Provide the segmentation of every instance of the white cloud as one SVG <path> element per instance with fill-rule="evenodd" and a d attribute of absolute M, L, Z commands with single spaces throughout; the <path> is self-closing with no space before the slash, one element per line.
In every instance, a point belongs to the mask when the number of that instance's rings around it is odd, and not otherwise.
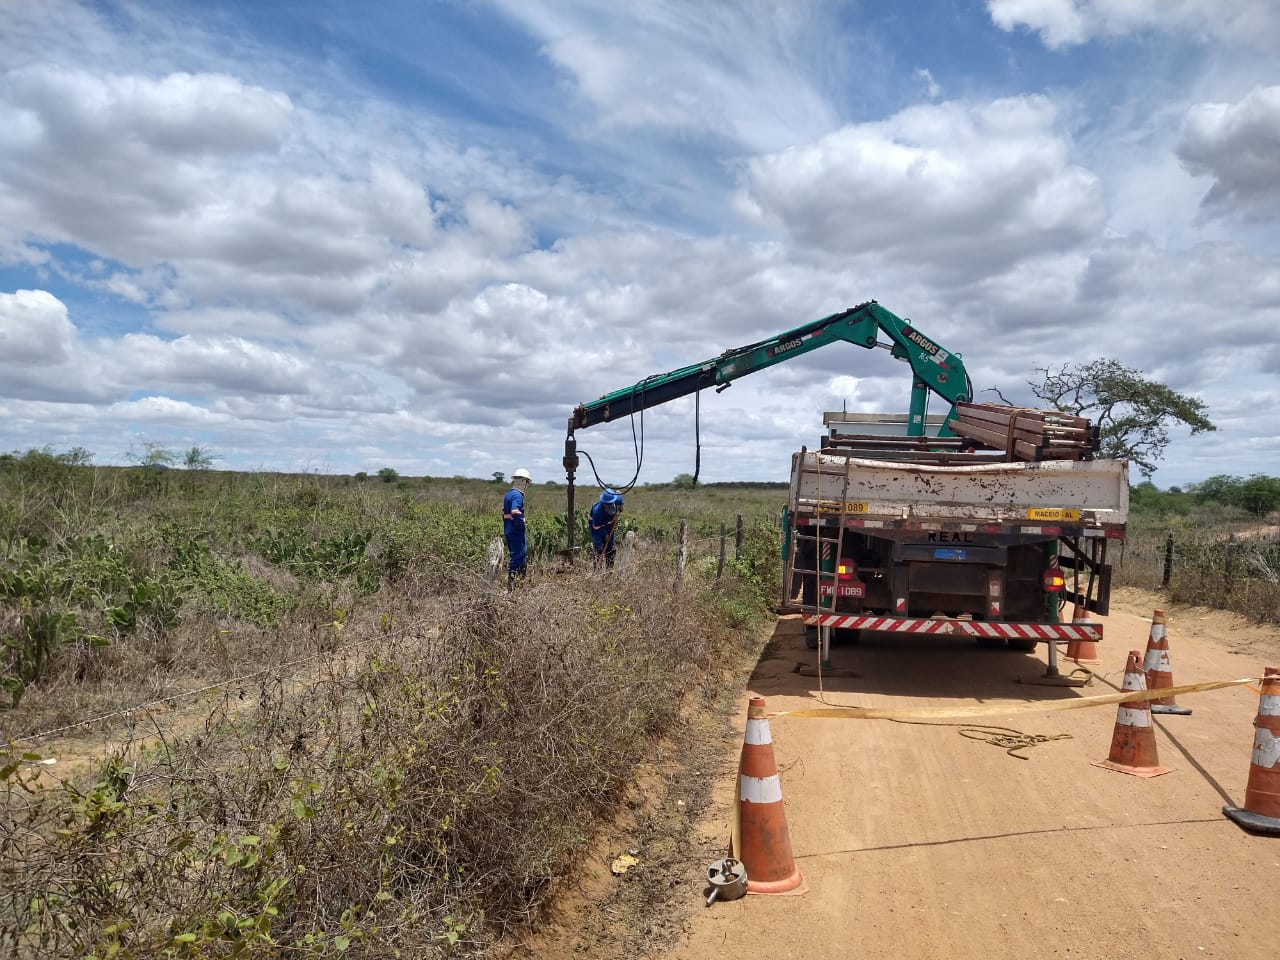
<path fill-rule="evenodd" d="M 847 126 L 811 144 L 750 160 L 740 206 L 747 215 L 781 229 L 794 243 L 835 256 L 869 253 L 907 255 L 947 269 L 986 275 L 1001 272 L 1025 257 L 1074 246 L 1099 232 L 1106 217 L 1097 176 L 1070 161 L 1070 143 L 1058 128 L 1054 105 L 1043 97 L 1021 97 L 974 105 L 956 102 L 910 108 L 882 122 Z"/>
<path fill-rule="evenodd" d="M 124 401 L 112 404 L 106 410 L 106 415 L 116 421 L 127 423 L 139 423 L 163 429 L 170 426 L 189 427 L 194 426 L 203 427 L 213 424 L 228 424 L 227 419 L 204 408 L 187 402 L 160 396 L 149 396 L 130 401 Z"/>
<path fill-rule="evenodd" d="M 0 250 L 20 251 L 31 242 L 69 242 L 131 267 L 135 273 L 96 281 L 127 300 L 183 306 L 229 300 L 252 306 L 285 302 L 301 309 L 349 312 L 425 255 L 431 256 L 447 300 L 493 268 L 493 258 L 521 251 L 531 242 L 532 228 L 511 203 L 469 186 L 456 202 L 431 202 L 430 186 L 438 164 L 451 185 L 468 163 L 497 184 L 504 178 L 481 153 L 451 158 L 444 146 L 400 149 L 352 148 L 352 130 L 294 107 L 287 95 L 217 74 L 174 74 L 155 80 L 137 75 L 107 75 L 35 65 L 6 75 L 0 90 L 0 138 L 0 210 L 11 214 L 0 221 Z M 455 282 L 440 267 L 462 252 L 464 261 Z M 355 141 L 377 140 L 371 129 Z"/>
<path fill-rule="evenodd" d="M 1204 103 L 1194 106 L 1186 115 L 1176 153 L 1191 173 L 1212 177 L 1215 182 L 1202 201 L 1206 210 L 1233 211 L 1256 217 L 1275 211 L 1280 200 L 1280 85 L 1255 88 L 1237 103 Z"/>
<path fill-rule="evenodd" d="M 1040 33 L 1047 46 L 1054 47 L 1083 42 L 1087 35 L 1083 11 L 1075 0 L 987 0 L 988 9 L 993 20 L 1001 29 L 1009 31 L 1018 26 L 1025 26 Z"/>
<path fill-rule="evenodd" d="M 19 290 L 12 294 L 0 293 L 0 378 L 5 396 L 22 399 L 79 402 L 102 399 L 109 395 L 102 382 L 82 365 L 86 353 L 64 303 L 45 290 Z"/>
<path fill-rule="evenodd" d="M 837 118 L 820 86 L 823 60 L 841 56 L 822 5 L 723 2 L 692 5 L 656 3 L 617 4 L 586 0 L 497 0 L 497 5 L 545 41 L 544 54 L 570 77 L 573 91 L 594 107 L 596 122 L 603 128 L 632 128 L 657 133 L 726 137 L 753 149 L 775 149 L 819 135 L 835 126 Z"/>
<path fill-rule="evenodd" d="M 204 392 L 212 389 L 239 394 L 304 394 L 308 392 L 310 377 L 315 372 L 310 365 L 297 357 L 238 337 L 208 337 L 186 336 L 167 341 L 146 334 L 129 334 L 105 348 L 103 361 L 118 371 L 119 381 L 169 386 L 179 391 Z"/>
<path fill-rule="evenodd" d="M 12 294 L 0 293 L 0 367 L 12 368 L 11 375 L 17 368 L 29 366 L 51 367 L 66 362 L 75 347 L 76 332 L 68 317 L 66 305 L 44 290 L 19 290 Z"/>
<path fill-rule="evenodd" d="M 919 68 L 913 72 L 913 77 L 923 85 L 925 93 L 928 99 L 935 100 L 941 96 L 942 92 L 941 86 L 936 82 L 931 71 L 923 68 Z"/>
<path fill-rule="evenodd" d="M 987 0 L 987 8 L 993 22 L 1003 30 L 1010 32 L 1022 26 L 1038 34 L 1047 47 L 1056 48 L 1081 44 L 1097 37 L 1119 36 L 1152 30 L 1183 31 L 1196 36 L 1218 38 L 1265 47 L 1276 39 L 1280 24 L 1280 14 L 1272 0 Z"/>

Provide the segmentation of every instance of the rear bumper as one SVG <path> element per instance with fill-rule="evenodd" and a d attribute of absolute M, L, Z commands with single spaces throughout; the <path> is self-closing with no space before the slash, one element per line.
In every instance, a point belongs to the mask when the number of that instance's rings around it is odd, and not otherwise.
<path fill-rule="evenodd" d="M 802 619 L 807 626 L 823 626 L 841 629 L 944 635 L 962 635 L 1006 639 L 1032 639 L 1045 642 L 1058 641 L 1101 641 L 1103 637 L 1103 625 L 1097 622 L 1058 624 L 992 622 L 938 618 L 910 618 L 867 615 L 807 614 Z"/>

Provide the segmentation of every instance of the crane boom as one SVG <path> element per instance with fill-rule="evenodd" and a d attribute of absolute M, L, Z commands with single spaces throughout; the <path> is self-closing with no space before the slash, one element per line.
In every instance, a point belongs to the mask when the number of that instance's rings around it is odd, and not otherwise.
<path fill-rule="evenodd" d="M 563 463 L 567 473 L 569 504 L 569 549 L 573 550 L 573 504 L 575 472 L 579 465 L 574 431 L 624 417 L 707 388 L 723 391 L 736 379 L 816 350 L 833 342 L 849 342 L 869 349 L 886 345 L 894 357 L 909 363 L 913 373 L 908 428 L 909 436 L 924 436 L 929 392 L 935 393 L 951 404 L 939 435 L 950 436 L 957 403 L 973 399 L 971 383 L 960 356 L 948 350 L 873 300 L 785 331 L 773 337 L 730 350 L 708 360 L 654 376 L 577 406 L 569 418 Z M 880 342 L 880 333 L 888 337 L 889 343 Z"/>
<path fill-rule="evenodd" d="M 889 337 L 892 356 L 909 362 L 913 371 L 912 415 L 908 430 L 909 435 L 923 436 L 926 391 L 932 391 L 951 403 L 948 422 L 957 403 L 971 399 L 969 380 L 961 359 L 873 300 L 781 333 L 768 339 L 726 351 L 717 357 L 649 378 L 576 407 L 569 421 L 569 432 L 616 419 L 707 388 L 724 389 L 736 379 L 799 356 L 834 342 L 850 342 L 870 349 L 878 346 L 881 331 Z M 916 418 L 917 402 L 921 408 Z M 945 435 L 951 434 L 944 424 Z"/>

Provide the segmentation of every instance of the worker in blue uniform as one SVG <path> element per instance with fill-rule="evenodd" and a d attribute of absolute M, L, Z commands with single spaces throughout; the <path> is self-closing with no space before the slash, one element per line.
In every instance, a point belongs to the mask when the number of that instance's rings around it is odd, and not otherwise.
<path fill-rule="evenodd" d="M 590 527 L 596 567 L 603 565 L 609 568 L 613 568 L 616 552 L 616 540 L 614 533 L 623 505 L 623 496 L 610 488 L 605 488 L 589 513 Z"/>
<path fill-rule="evenodd" d="M 531 482 L 531 475 L 527 469 L 519 468 L 512 474 L 512 487 L 506 494 L 503 501 L 503 519 L 504 537 L 509 554 L 508 589 L 512 588 L 517 575 L 521 577 L 525 576 L 527 565 L 527 552 L 525 502 L 524 494 Z"/>

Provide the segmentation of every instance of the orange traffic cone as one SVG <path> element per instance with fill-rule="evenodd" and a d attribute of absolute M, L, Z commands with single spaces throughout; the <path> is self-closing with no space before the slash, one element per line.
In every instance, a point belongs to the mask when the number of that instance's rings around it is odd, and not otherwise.
<path fill-rule="evenodd" d="M 1119 703 L 1110 754 L 1106 760 L 1092 761 L 1093 765 L 1144 778 L 1150 778 L 1171 772 L 1166 768 L 1158 766 L 1158 757 L 1150 709 L 1146 701 Z M 1140 663 L 1139 651 L 1129 651 L 1122 691 L 1145 691 L 1146 686 Z"/>
<path fill-rule="evenodd" d="M 1155 609 L 1143 666 L 1146 678 L 1147 689 L 1154 690 L 1174 687 L 1166 627 L 1166 618 L 1163 610 Z M 1177 705 L 1175 696 L 1168 696 L 1149 701 L 1151 712 L 1155 714 L 1189 715 L 1193 712 L 1190 708 Z"/>
<path fill-rule="evenodd" d="M 1273 835 L 1280 835 L 1280 668 L 1266 667 L 1255 724 L 1254 743 L 1243 808 L 1223 807 L 1224 814 L 1247 830 Z"/>
<path fill-rule="evenodd" d="M 754 696 L 750 701 L 738 780 L 738 801 L 736 825 L 730 851 L 746 868 L 748 893 L 801 895 L 809 889 L 793 857 L 764 699 Z"/>
<path fill-rule="evenodd" d="M 1083 665 L 1096 665 L 1103 662 L 1098 656 L 1096 640 L 1073 639 L 1068 642 L 1065 658 Z M 1094 622 L 1089 618 L 1087 609 L 1080 603 L 1076 603 L 1073 608 L 1072 625 L 1089 624 Z"/>

